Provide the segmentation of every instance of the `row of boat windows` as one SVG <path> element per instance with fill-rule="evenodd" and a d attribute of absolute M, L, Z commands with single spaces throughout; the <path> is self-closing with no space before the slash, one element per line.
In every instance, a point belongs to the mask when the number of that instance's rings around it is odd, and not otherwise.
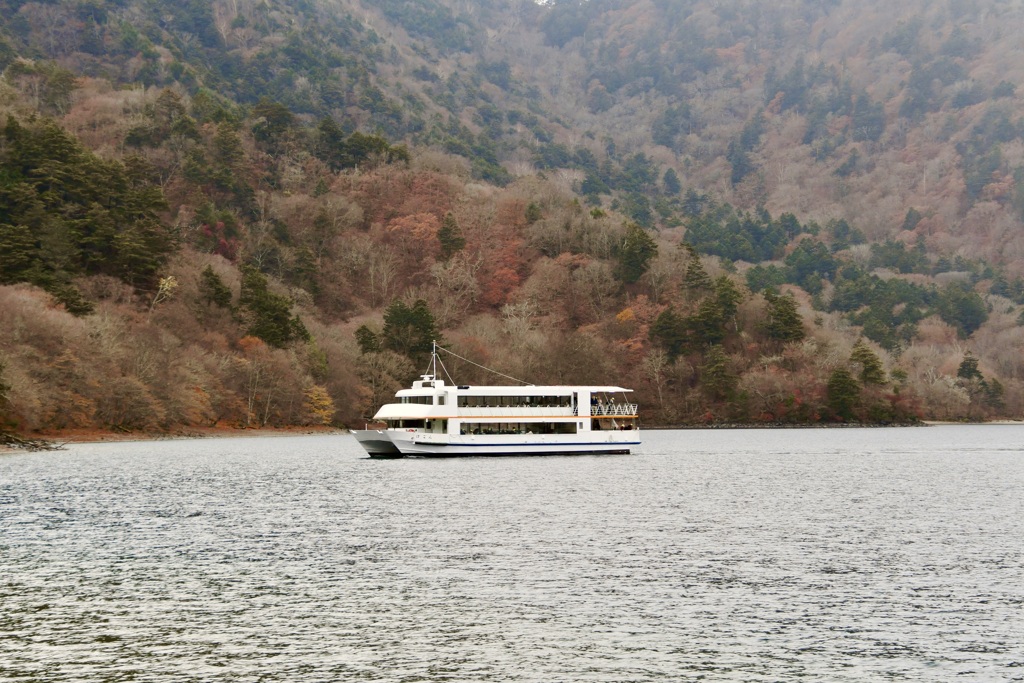
<path fill-rule="evenodd" d="M 593 419 L 591 429 L 594 431 L 616 431 L 633 430 L 638 428 L 635 419 L 615 420 L 603 419 Z"/>
<path fill-rule="evenodd" d="M 390 428 L 415 429 L 422 429 L 428 425 L 432 426 L 433 421 L 426 421 L 422 419 L 400 419 L 398 420 L 386 420 L 385 423 Z M 446 425 L 447 421 L 442 421 L 442 423 Z"/>
<path fill-rule="evenodd" d="M 572 398 L 567 396 L 458 396 L 458 407 L 490 407 L 551 408 L 567 408 L 572 406 Z M 445 405 L 446 396 L 441 394 L 436 396 L 405 396 L 400 398 L 401 404 L 411 404 L 434 405 L 434 399 L 437 398 L 437 405 Z"/>
<path fill-rule="evenodd" d="M 551 434 L 577 434 L 577 422 L 540 422 L 518 423 L 489 423 L 461 422 L 460 427 L 460 433 L 464 435 L 474 434 L 491 435 Z"/>
<path fill-rule="evenodd" d="M 509 423 L 464 422 L 460 423 L 460 433 L 464 435 L 476 434 L 487 435 L 546 434 L 576 434 L 578 430 L 577 422 L 545 422 Z M 447 430 L 447 420 L 426 420 L 405 419 L 387 421 L 388 427 L 406 429 L 426 429 L 431 432 L 438 426 L 443 433 Z"/>
<path fill-rule="evenodd" d="M 571 396 L 564 396 L 458 396 L 458 407 L 516 407 L 529 408 L 552 407 L 571 407 L 572 403 Z"/>

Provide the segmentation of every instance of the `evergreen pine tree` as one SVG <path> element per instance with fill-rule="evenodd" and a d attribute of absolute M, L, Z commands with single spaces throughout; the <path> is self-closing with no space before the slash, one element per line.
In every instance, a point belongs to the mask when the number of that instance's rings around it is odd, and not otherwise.
<path fill-rule="evenodd" d="M 859 376 L 861 382 L 865 385 L 873 384 L 881 385 L 886 383 L 886 375 L 883 364 L 879 358 L 869 346 L 865 343 L 863 339 L 859 339 L 853 348 L 851 354 L 850 361 L 858 364 L 861 368 Z"/>
<path fill-rule="evenodd" d="M 199 287 L 199 291 L 204 301 L 215 305 L 222 308 L 230 308 L 232 300 L 232 293 L 230 289 L 216 273 L 209 264 L 201 273 Z"/>
<path fill-rule="evenodd" d="M 715 345 L 710 347 L 705 355 L 703 363 L 700 368 L 701 378 L 701 384 L 705 391 L 713 400 L 728 400 L 734 396 L 738 380 L 729 367 L 729 357 L 720 345 Z"/>
<path fill-rule="evenodd" d="M 670 361 L 673 360 L 683 352 L 687 340 L 686 327 L 686 321 L 670 307 L 659 315 L 652 325 L 649 334 L 650 338 L 667 352 Z"/>
<path fill-rule="evenodd" d="M 375 353 L 382 350 L 381 341 L 378 335 L 374 332 L 366 325 L 364 324 L 355 331 L 356 340 L 362 354 Z"/>
<path fill-rule="evenodd" d="M 702 212 L 705 198 L 692 188 L 688 188 L 685 194 L 683 202 L 683 211 L 687 216 L 692 217 L 699 216 Z"/>
<path fill-rule="evenodd" d="M 736 321 L 736 315 L 739 303 L 743 301 L 744 295 L 727 275 L 722 275 L 715 280 L 714 286 L 715 291 L 714 295 L 722 314 L 724 320 L 733 322 L 734 330 L 738 330 L 738 325 Z"/>
<path fill-rule="evenodd" d="M 992 378 L 987 384 L 985 388 L 985 401 L 988 406 L 996 410 L 1002 410 L 1005 406 L 1003 398 L 1005 391 L 1004 387 L 996 378 Z"/>
<path fill-rule="evenodd" d="M 729 143 L 727 151 L 726 157 L 732 168 L 730 180 L 734 186 L 739 183 L 753 170 L 753 166 L 746 151 L 737 139 Z"/>
<path fill-rule="evenodd" d="M 712 289 L 713 283 L 702 264 L 698 253 L 692 246 L 686 245 L 685 247 L 689 254 L 685 275 L 684 274 L 683 284 L 686 289 L 692 292 L 706 291 Z"/>
<path fill-rule="evenodd" d="M 446 214 L 438 231 L 437 236 L 441 246 L 441 255 L 443 260 L 447 261 L 455 254 L 460 251 L 465 247 L 466 241 L 462 234 L 461 230 L 452 212 L 448 211 Z"/>
<path fill-rule="evenodd" d="M 647 270 L 649 261 L 657 255 L 657 244 L 643 228 L 635 223 L 631 223 L 627 228 L 627 232 L 618 251 L 618 265 L 616 269 L 616 274 L 619 279 L 628 284 L 636 283 Z"/>
<path fill-rule="evenodd" d="M 957 377 L 968 381 L 976 379 L 982 380 L 983 376 L 978 367 L 978 359 L 968 350 L 958 368 Z"/>
<path fill-rule="evenodd" d="M 806 335 L 801 317 L 798 311 L 795 299 L 790 295 L 782 296 L 769 289 L 765 291 L 764 295 L 767 302 L 767 311 L 768 318 L 762 326 L 769 338 L 785 343 L 803 340 Z"/>
<path fill-rule="evenodd" d="M 695 314 L 687 318 L 687 326 L 692 334 L 692 344 L 696 347 L 701 347 L 715 345 L 721 343 L 725 337 L 725 318 L 717 299 L 713 297 L 707 297 L 701 301 Z"/>
<path fill-rule="evenodd" d="M 217 165 L 214 175 L 215 182 L 223 189 L 232 189 L 240 181 L 236 171 L 245 159 L 245 151 L 240 137 L 234 124 L 228 123 L 222 123 L 218 127 L 213 139 L 213 146 L 214 154 Z"/>
<path fill-rule="evenodd" d="M 344 133 L 332 117 L 324 117 L 317 126 L 317 140 L 315 152 L 315 156 L 327 163 L 331 170 L 337 172 L 347 165 Z"/>
<path fill-rule="evenodd" d="M 23 125 L 10 116 L 2 134 L 7 144 L 0 145 L 0 254 L 0 277 L 5 282 L 27 281 L 44 288 L 69 307 L 83 309 L 81 297 L 71 293 L 69 282 L 77 275 L 109 274 L 137 287 L 154 285 L 157 271 L 175 246 L 167 228 L 159 222 L 158 212 L 166 207 L 161 191 L 152 183 L 152 166 L 137 157 L 128 157 L 122 162 L 104 160 L 84 148 L 79 141 L 50 119 L 30 120 Z"/>
<path fill-rule="evenodd" d="M 288 298 L 269 291 L 267 278 L 253 267 L 245 266 L 242 269 L 243 278 L 238 306 L 244 309 L 248 325 L 247 334 L 257 337 L 273 347 L 282 348 L 295 341 L 309 339 L 309 334 L 299 318 L 291 314 L 291 303 Z"/>
<path fill-rule="evenodd" d="M 384 313 L 384 328 L 381 335 L 383 347 L 418 361 L 425 359 L 432 350 L 433 341 L 441 342 L 435 319 L 424 300 L 419 299 L 411 307 L 399 300 L 392 303 Z"/>
<path fill-rule="evenodd" d="M 264 96 L 259 101 L 253 108 L 252 115 L 256 122 L 252 127 L 253 136 L 258 141 L 268 144 L 272 150 L 277 150 L 279 142 L 294 122 L 294 115 L 287 107 Z"/>
<path fill-rule="evenodd" d="M 914 230 L 923 218 L 923 215 L 915 208 L 912 207 L 907 210 L 901 229 L 905 231 L 910 231 Z"/>
<path fill-rule="evenodd" d="M 671 197 L 677 197 L 680 193 L 682 189 L 680 180 L 678 175 L 674 169 L 670 168 L 665 171 L 663 178 L 663 185 L 665 194 Z"/>
<path fill-rule="evenodd" d="M 963 338 L 970 337 L 988 318 L 988 311 L 984 301 L 968 282 L 953 282 L 946 286 L 941 293 L 936 308 L 943 321 L 957 328 L 959 335 Z"/>
<path fill-rule="evenodd" d="M 11 225 L 0 223 L 0 284 L 14 283 L 20 281 L 33 281 L 31 270 L 37 265 L 37 259 L 39 255 L 39 245 L 25 225 Z"/>
<path fill-rule="evenodd" d="M 851 420 L 854 416 L 854 411 L 860 400 L 860 385 L 847 368 L 839 367 L 832 372 L 827 384 L 827 403 L 835 415 L 844 420 Z"/>
<path fill-rule="evenodd" d="M 94 311 L 94 305 L 83 297 L 80 291 L 74 286 L 65 282 L 49 281 L 46 285 L 42 285 L 45 290 L 59 303 L 63 305 L 68 312 L 76 316 L 84 316 Z"/>

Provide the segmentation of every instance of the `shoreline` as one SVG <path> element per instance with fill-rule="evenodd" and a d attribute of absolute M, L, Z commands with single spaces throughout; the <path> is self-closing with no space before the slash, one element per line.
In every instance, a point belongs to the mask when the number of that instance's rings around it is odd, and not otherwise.
<path fill-rule="evenodd" d="M 1024 418 L 1020 419 L 1003 419 L 980 422 L 972 421 L 923 421 L 923 423 L 929 426 L 965 425 L 1014 425 L 1019 426 L 1024 425 Z"/>
<path fill-rule="evenodd" d="M 651 431 L 655 430 L 742 429 L 837 429 L 863 428 L 876 429 L 907 428 L 941 426 L 982 426 L 991 425 L 1024 426 L 1024 418 L 1020 419 L 1005 419 L 985 421 L 925 420 L 914 422 L 888 423 L 854 423 L 832 422 L 806 423 L 724 423 L 692 424 L 648 426 L 642 429 Z"/>
<path fill-rule="evenodd" d="M 879 429 L 896 428 L 907 428 L 929 426 L 931 424 L 921 420 L 920 422 L 895 423 L 844 423 L 840 422 L 832 423 L 825 422 L 813 423 L 732 423 L 728 422 L 655 426 L 643 427 L 644 430 L 652 431 L 659 430 L 721 430 L 734 429 L 738 430 L 755 429 L 777 430 L 796 429 L 838 429 L 861 428 Z M 953 424 L 966 424 L 964 423 L 949 423 Z"/>
<path fill-rule="evenodd" d="M 11 435 L 17 439 L 25 441 L 29 446 L 0 443 L 0 453 L 8 453 L 47 450 L 61 450 L 66 444 L 151 442 L 153 441 L 230 438 L 269 438 L 306 435 L 339 435 L 351 433 L 346 429 L 327 427 L 308 427 L 266 428 L 206 427 L 190 427 L 167 432 L 121 432 L 97 429 L 82 429 L 38 432 L 30 435 L 15 433 Z"/>
<path fill-rule="evenodd" d="M 323 434 L 347 434 L 349 430 L 327 427 L 240 428 L 230 427 L 189 427 L 170 432 L 116 432 L 101 430 L 72 430 L 48 433 L 43 432 L 38 435 L 42 439 L 72 443 L 127 442 L 140 441 L 177 440 L 215 438 L 240 438 L 274 437 Z"/>

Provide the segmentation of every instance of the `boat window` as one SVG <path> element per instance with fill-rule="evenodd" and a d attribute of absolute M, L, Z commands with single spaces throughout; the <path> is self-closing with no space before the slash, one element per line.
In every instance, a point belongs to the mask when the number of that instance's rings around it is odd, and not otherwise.
<path fill-rule="evenodd" d="M 639 428 L 635 419 L 599 419 L 595 418 L 591 420 L 591 427 L 592 431 L 627 431 Z"/>
<path fill-rule="evenodd" d="M 577 434 L 577 422 L 524 422 L 520 423 L 490 422 L 471 422 L 463 421 L 460 425 L 460 433 L 464 435 L 514 435 L 537 434 Z"/>
<path fill-rule="evenodd" d="M 458 407 L 529 408 L 569 408 L 574 404 L 571 395 L 515 396 L 458 396 L 457 401 Z"/>

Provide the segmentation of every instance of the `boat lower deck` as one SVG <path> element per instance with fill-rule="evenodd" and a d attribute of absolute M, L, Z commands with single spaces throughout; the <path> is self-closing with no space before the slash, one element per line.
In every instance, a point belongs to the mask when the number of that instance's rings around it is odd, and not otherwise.
<path fill-rule="evenodd" d="M 524 440 L 521 435 L 452 435 L 415 431 L 417 430 L 357 430 L 352 433 L 372 458 L 424 457 L 452 457 L 558 455 L 629 454 L 632 447 L 640 445 L 639 430 L 612 432 L 595 432 L 574 440 L 571 436 L 554 434 L 532 435 L 531 440 Z"/>

